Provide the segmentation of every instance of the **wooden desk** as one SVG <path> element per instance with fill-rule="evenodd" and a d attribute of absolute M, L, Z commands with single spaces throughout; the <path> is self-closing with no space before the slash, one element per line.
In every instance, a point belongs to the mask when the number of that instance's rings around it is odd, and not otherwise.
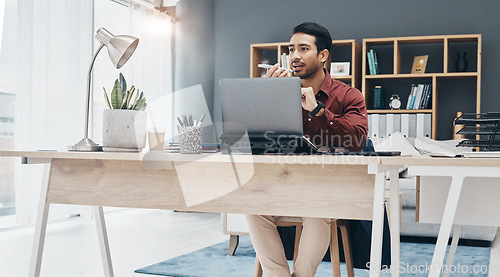
<path fill-rule="evenodd" d="M 438 277 L 440 274 L 452 226 L 454 222 L 457 209 L 465 178 L 472 177 L 497 178 L 500 177 L 500 158 L 433 158 L 426 156 L 416 158 L 406 157 L 396 157 L 389 159 L 383 159 L 381 164 L 390 165 L 407 165 L 409 170 L 409 175 L 422 176 L 451 176 L 451 183 L 447 197 L 444 211 L 441 222 L 441 225 L 429 273 L 429 276 Z M 461 225 L 456 226 L 447 262 L 446 269 L 452 265 L 461 230 Z M 488 220 L 490 226 L 500 226 L 500 219 L 498 215 L 495 211 L 491 211 Z M 484 193 L 491 193 L 496 195 L 496 202 L 500 194 L 500 188 L 497 180 L 494 185 L 489 187 Z M 476 218 L 469 224 L 485 224 L 484 220 L 481 222 Z M 425 204 L 427 199 L 421 199 L 420 203 Z M 445 273 L 444 276 L 449 276 L 449 273 Z M 467 222 L 459 222 L 463 224 Z"/>
<path fill-rule="evenodd" d="M 391 169 L 396 177 L 399 165 L 383 166 L 379 157 L 343 156 L 267 156 L 207 154 L 197 155 L 186 155 L 163 153 L 91 153 L 67 152 L 1 151 L 0 156 L 23 157 L 24 163 L 46 163 L 45 167 L 30 270 L 30 276 L 39 276 L 49 207 L 51 203 L 94 206 L 104 268 L 106 276 L 113 276 L 111 261 L 102 206 L 185 210 L 224 213 L 263 214 L 290 216 L 373 220 L 370 276 L 380 276 L 380 270 L 382 243 L 385 172 Z M 391 211 L 391 225 L 393 229 L 391 240 L 393 247 L 392 264 L 399 265 L 399 191 L 394 191 L 395 195 Z"/>

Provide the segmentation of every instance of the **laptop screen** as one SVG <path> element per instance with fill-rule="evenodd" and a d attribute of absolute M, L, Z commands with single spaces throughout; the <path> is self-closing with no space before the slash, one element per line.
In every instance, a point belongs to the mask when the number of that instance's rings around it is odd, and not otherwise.
<path fill-rule="evenodd" d="M 224 79 L 220 80 L 220 88 L 223 128 L 224 136 L 241 135 L 246 131 L 250 136 L 257 135 L 270 134 L 303 135 L 302 118 L 301 89 L 300 78 L 292 77 L 294 78 L 254 78 Z"/>

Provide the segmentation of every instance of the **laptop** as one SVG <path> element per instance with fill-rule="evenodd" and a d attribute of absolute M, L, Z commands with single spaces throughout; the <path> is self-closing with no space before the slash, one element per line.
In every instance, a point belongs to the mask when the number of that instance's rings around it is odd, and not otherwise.
<path fill-rule="evenodd" d="M 222 150 L 234 150 L 238 152 L 258 154 L 275 153 L 299 153 L 316 151 L 316 146 L 308 141 L 303 135 L 302 116 L 301 89 L 300 78 L 293 77 L 291 78 L 246 78 L 224 79 L 220 80 L 220 93 L 222 113 L 223 133 L 220 137 Z"/>

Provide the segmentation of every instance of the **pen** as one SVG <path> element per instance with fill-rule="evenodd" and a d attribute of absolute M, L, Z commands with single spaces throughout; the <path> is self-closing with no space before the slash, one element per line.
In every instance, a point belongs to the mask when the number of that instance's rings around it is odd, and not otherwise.
<path fill-rule="evenodd" d="M 190 115 L 189 114 L 188 119 L 189 126 L 194 126 L 193 122 L 192 115 Z"/>
<path fill-rule="evenodd" d="M 261 68 L 269 69 L 273 67 L 273 65 L 265 64 L 258 64 L 258 67 Z M 286 71 L 289 72 L 293 72 L 293 70 L 285 68 Z"/>
<path fill-rule="evenodd" d="M 202 122 L 204 119 L 206 115 L 207 114 L 203 114 L 196 126 L 196 127 L 200 127 L 202 123 Z"/>
<path fill-rule="evenodd" d="M 187 126 L 185 127 L 189 126 L 189 124 L 186 116 L 184 115 L 182 115 L 184 126 Z"/>
<path fill-rule="evenodd" d="M 179 117 L 177 117 L 178 122 L 180 123 L 180 127 L 184 127 L 184 124 L 183 123 Z"/>

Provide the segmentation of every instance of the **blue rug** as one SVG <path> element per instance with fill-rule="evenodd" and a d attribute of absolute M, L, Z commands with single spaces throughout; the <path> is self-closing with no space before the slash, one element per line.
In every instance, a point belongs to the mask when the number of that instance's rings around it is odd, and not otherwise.
<path fill-rule="evenodd" d="M 221 243 L 178 257 L 136 270 L 136 273 L 150 274 L 163 276 L 186 277 L 248 277 L 253 275 L 255 257 L 255 253 L 248 237 L 240 237 L 240 242 L 238 247 L 234 256 L 227 255 L 228 251 L 228 241 Z M 455 257 L 454 266 L 451 270 L 451 276 L 488 276 L 487 267 L 489 266 L 490 254 L 490 247 L 482 247 L 458 246 Z M 425 266 L 431 263 L 434 246 L 433 244 L 407 243 L 401 243 L 401 264 L 400 268 L 401 276 L 427 276 Z M 322 262 L 319 267 L 316 276 L 332 276 L 331 262 Z M 355 269 L 355 276 L 360 277 L 370 276 L 368 270 L 359 269 Z M 341 262 L 341 268 L 342 276 L 347 276 L 345 264 Z M 390 276 L 389 269 L 383 269 L 382 276 Z M 292 268 L 292 264 L 289 260 L 289 267 Z"/>

